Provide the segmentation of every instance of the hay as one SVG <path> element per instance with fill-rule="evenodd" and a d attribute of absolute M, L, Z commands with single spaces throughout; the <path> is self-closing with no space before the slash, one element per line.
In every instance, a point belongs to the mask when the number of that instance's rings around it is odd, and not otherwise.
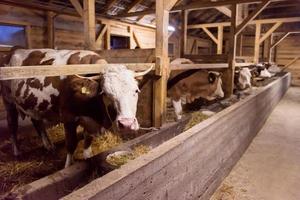
<path fill-rule="evenodd" d="M 185 131 L 196 125 L 201 122 L 209 118 L 210 117 L 204 114 L 200 111 L 196 112 L 194 112 L 191 114 L 191 118 L 187 124 L 186 125 L 184 129 L 184 131 Z"/>
<path fill-rule="evenodd" d="M 114 147 L 115 147 L 123 142 L 122 137 L 121 139 L 120 135 L 113 133 L 109 131 L 106 131 L 104 134 L 94 138 L 91 145 L 92 149 L 93 155 L 96 155 L 102 152 L 110 149 Z M 74 154 L 74 158 L 77 159 L 81 160 L 85 158 L 83 158 L 84 142 L 82 139 L 78 144 L 77 148 Z"/>
<path fill-rule="evenodd" d="M 142 155 L 146 154 L 151 150 L 150 147 L 144 145 L 140 145 L 133 147 L 133 148 L 132 152 L 122 153 L 124 154 L 108 156 L 106 160 L 108 163 L 114 166 L 119 167 L 127 163 L 131 160 L 133 160 Z"/>
<path fill-rule="evenodd" d="M 236 197 L 233 186 L 230 186 L 226 184 L 222 184 L 220 188 L 217 189 L 217 190 L 212 197 L 211 200 L 235 200 L 235 195 Z"/>

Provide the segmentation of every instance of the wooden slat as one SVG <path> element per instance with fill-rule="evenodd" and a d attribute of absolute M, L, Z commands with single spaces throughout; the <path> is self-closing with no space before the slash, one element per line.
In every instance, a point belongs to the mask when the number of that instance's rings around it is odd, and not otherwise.
<path fill-rule="evenodd" d="M 202 63 L 200 64 L 170 64 L 170 69 L 173 70 L 180 70 L 197 69 L 224 69 L 228 68 L 228 63 Z M 253 65 L 253 63 L 236 63 L 235 67 L 247 67 L 251 65 Z"/>
<path fill-rule="evenodd" d="M 134 0 L 134 2 L 133 0 L 131 4 L 130 2 L 130 4 L 123 12 L 123 13 L 127 13 L 132 11 L 132 9 L 143 1 L 145 0 Z"/>
<path fill-rule="evenodd" d="M 106 12 L 111 8 L 112 8 L 112 6 L 119 0 L 108 0 L 105 4 L 105 6 L 103 10 Z"/>
<path fill-rule="evenodd" d="M 96 47 L 99 47 L 100 49 L 103 39 L 103 37 L 107 30 L 107 26 L 109 26 L 105 24 L 98 37 L 96 41 Z"/>
<path fill-rule="evenodd" d="M 263 9 L 267 7 L 271 2 L 270 0 L 266 0 L 264 1 L 257 7 L 255 11 L 254 11 L 248 16 L 243 21 L 236 29 L 236 30 L 235 34 L 238 35 L 254 18 L 255 20 L 255 17 L 261 13 Z"/>
<path fill-rule="evenodd" d="M 137 37 L 136 33 L 133 31 L 133 38 L 139 48 L 143 48 L 141 43 Z"/>
<path fill-rule="evenodd" d="M 29 25 L 27 25 L 25 29 L 26 34 L 26 38 L 27 48 L 30 48 L 28 49 L 32 48 L 32 41 L 31 34 L 32 30 L 31 32 L 31 26 Z"/>
<path fill-rule="evenodd" d="M 218 26 L 218 37 L 217 50 L 217 54 L 222 54 L 223 46 L 223 26 Z"/>
<path fill-rule="evenodd" d="M 181 57 L 182 57 L 186 54 L 187 48 L 187 30 L 188 16 L 188 12 L 187 10 L 183 10 L 181 18 L 182 16 L 181 32 Z"/>
<path fill-rule="evenodd" d="M 256 64 L 259 62 L 260 44 L 259 42 L 261 33 L 261 24 L 259 23 L 257 23 L 256 26 L 255 38 L 254 51 L 254 59 L 253 59 Z"/>
<path fill-rule="evenodd" d="M 54 20 L 54 12 L 50 11 L 48 11 L 47 14 L 47 34 L 48 44 L 48 48 L 52 48 L 53 50 L 54 46 L 54 42 L 55 44 L 54 37 L 55 39 L 54 33 L 55 35 Z"/>
<path fill-rule="evenodd" d="M 0 80 L 20 79 L 27 78 L 31 78 L 45 76 L 59 76 L 79 74 L 89 74 L 100 73 L 108 67 L 113 67 L 117 65 L 125 65 L 129 69 L 137 71 L 142 71 L 154 66 L 154 63 L 128 63 L 124 64 L 105 64 L 73 65 L 61 65 L 55 66 L 51 65 L 33 66 L 10 67 L 0 67 Z"/>
<path fill-rule="evenodd" d="M 222 7 L 216 7 L 215 9 L 226 15 L 226 16 L 231 17 L 231 11 L 228 7 L 224 6 L 220 6 Z"/>

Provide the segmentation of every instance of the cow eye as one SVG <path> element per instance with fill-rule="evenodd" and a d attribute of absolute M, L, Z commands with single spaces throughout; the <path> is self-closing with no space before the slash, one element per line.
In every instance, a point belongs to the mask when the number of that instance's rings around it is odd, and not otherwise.
<path fill-rule="evenodd" d="M 141 91 L 138 89 L 134 92 L 139 93 Z"/>

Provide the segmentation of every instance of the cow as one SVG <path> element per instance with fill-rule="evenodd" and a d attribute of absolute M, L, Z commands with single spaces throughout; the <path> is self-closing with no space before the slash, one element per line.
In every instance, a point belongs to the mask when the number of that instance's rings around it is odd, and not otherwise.
<path fill-rule="evenodd" d="M 235 82 L 235 89 L 243 90 L 247 88 L 251 88 L 252 86 L 251 82 L 252 78 L 252 74 L 249 68 L 246 67 L 235 71 L 234 84 Z"/>
<path fill-rule="evenodd" d="M 224 97 L 224 93 L 222 89 L 222 84 L 221 73 L 212 71 L 192 69 L 193 70 L 188 70 L 179 74 L 168 81 L 167 87 L 168 91 L 167 90 L 167 95 L 171 98 L 172 104 L 175 110 L 176 120 L 180 120 L 182 117 L 182 99 L 188 103 L 192 103 L 196 99 L 201 97 L 210 101 L 215 99 Z"/>
<path fill-rule="evenodd" d="M 19 153 L 17 140 L 18 115 L 31 117 L 30 118 L 39 135 L 41 135 L 44 146 L 49 149 L 53 147 L 47 135 L 44 122 L 56 124 L 60 122 L 64 124 L 66 138 L 67 156 L 65 168 L 72 164 L 72 157 L 77 145 L 76 127 L 81 124 L 87 130 L 91 129 L 89 122 L 93 124 L 98 124 L 99 128 L 110 128 L 113 124 L 121 131 L 127 132 L 139 129 L 139 124 L 136 118 L 136 114 L 139 89 L 136 78 L 140 77 L 148 73 L 151 69 L 146 70 L 142 72 L 134 72 L 121 65 L 105 68 L 103 73 L 92 76 L 84 76 L 74 75 L 70 76 L 42 77 L 1 81 L 3 99 L 7 113 L 7 119 L 8 125 L 12 138 L 13 151 L 16 156 Z M 56 65 L 79 64 L 103 64 L 107 62 L 96 53 L 91 51 L 81 50 L 23 49 L 17 49 L 12 52 L 7 60 L 6 66 L 23 66 L 23 67 L 35 65 Z M 89 155 L 91 150 L 89 140 L 85 144 L 84 155 Z"/>

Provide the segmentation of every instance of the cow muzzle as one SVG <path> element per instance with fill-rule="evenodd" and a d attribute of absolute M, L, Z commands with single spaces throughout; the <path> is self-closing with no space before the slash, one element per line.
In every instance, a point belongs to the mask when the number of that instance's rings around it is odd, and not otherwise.
<path fill-rule="evenodd" d="M 121 118 L 117 120 L 117 123 L 119 130 L 124 131 L 135 131 L 139 129 L 139 125 L 136 118 Z"/>

